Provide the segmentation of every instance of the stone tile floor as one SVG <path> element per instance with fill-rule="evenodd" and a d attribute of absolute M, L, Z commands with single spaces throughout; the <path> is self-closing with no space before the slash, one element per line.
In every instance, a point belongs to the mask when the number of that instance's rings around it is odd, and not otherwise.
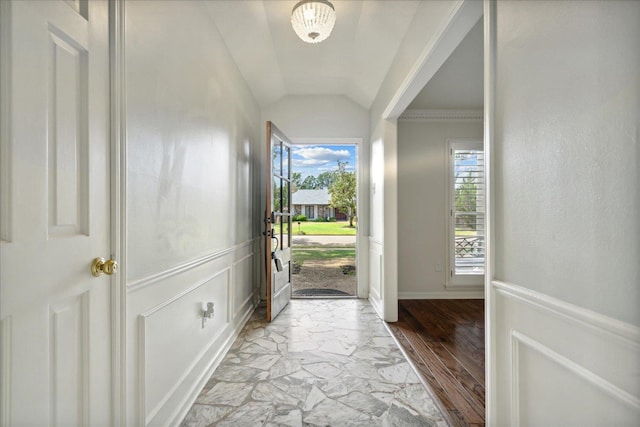
<path fill-rule="evenodd" d="M 352 299 L 344 300 L 292 300 L 273 323 L 264 322 L 265 308 L 258 308 L 204 388 L 182 423 L 183 427 L 203 426 L 447 426 L 446 421 L 368 301 Z"/>

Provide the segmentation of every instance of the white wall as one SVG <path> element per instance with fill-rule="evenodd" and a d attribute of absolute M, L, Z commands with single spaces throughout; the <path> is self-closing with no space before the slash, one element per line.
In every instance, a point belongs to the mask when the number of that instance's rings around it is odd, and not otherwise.
<path fill-rule="evenodd" d="M 203 3 L 196 1 L 127 1 L 125 5 L 126 160 L 126 260 L 124 264 L 127 283 L 126 307 L 127 425 L 163 425 L 179 421 L 252 310 L 257 299 L 256 262 L 259 250 L 254 173 L 261 149 L 259 109 L 211 20 Z M 215 302 L 215 316 L 202 328 L 201 306 L 207 302 Z"/>
<path fill-rule="evenodd" d="M 368 265 L 368 241 L 370 218 L 369 207 L 370 147 L 368 143 L 369 135 L 369 113 L 352 100 L 344 96 L 331 95 L 300 96 L 286 96 L 274 104 L 262 110 L 262 139 L 266 142 L 266 121 L 271 121 L 295 143 L 307 144 L 312 143 L 358 143 L 357 162 L 358 198 L 357 214 L 358 218 L 357 229 L 357 265 L 358 297 L 366 298 L 369 292 Z M 262 213 L 266 204 L 265 190 L 261 184 L 261 195 L 260 204 Z M 261 288 L 261 296 L 266 296 L 266 288 L 263 280 Z M 265 172 L 265 163 L 262 157 L 261 177 Z"/>
<path fill-rule="evenodd" d="M 499 27 L 498 62 L 497 109 L 498 129 L 503 136 L 495 142 L 500 190 L 496 214 L 500 220 L 495 231 L 500 238 L 496 254 L 496 276 L 572 303 L 636 325 L 640 325 L 640 262 L 640 246 L 638 148 L 640 33 L 638 2 L 619 3 L 599 2 L 576 5 L 564 3 L 553 6 L 555 19 L 548 23 L 544 17 L 549 15 L 541 6 L 529 4 L 520 8 L 501 3 L 498 12 L 504 23 Z M 511 24 L 512 16 L 524 16 L 526 12 L 529 16 L 524 25 Z M 541 27 L 556 32 L 551 49 L 549 39 L 543 35 Z M 523 190 L 534 187 L 536 192 Z"/>
<path fill-rule="evenodd" d="M 640 57 L 640 3 L 625 1 L 560 2 L 500 2 L 490 11 L 490 62 L 495 64 L 495 109 L 490 109 L 492 189 L 490 207 L 493 217 L 490 239 L 493 255 L 490 300 L 490 347 L 488 400 L 490 413 L 488 424 L 515 425 L 636 425 L 640 424 L 640 306 L 640 206 L 639 177 Z"/>
<path fill-rule="evenodd" d="M 371 160 L 371 194 L 370 208 L 373 218 L 370 231 L 370 273 L 369 282 L 372 289 L 380 288 L 379 295 L 372 291 L 370 299 L 378 312 L 386 321 L 397 321 L 397 303 L 393 300 L 397 299 L 397 217 L 397 162 L 397 138 L 395 116 L 386 121 L 383 114 L 391 105 L 397 93 L 405 87 L 406 79 L 414 72 L 425 50 L 430 46 L 434 46 L 451 14 L 459 6 L 461 2 L 439 1 L 431 1 L 421 3 L 406 35 L 382 84 L 370 110 L 370 134 L 371 146 L 375 153 Z"/>
<path fill-rule="evenodd" d="M 447 213 L 449 196 L 447 187 L 448 165 L 447 138 L 472 138 L 483 141 L 483 124 L 480 120 L 466 121 L 401 120 L 398 127 L 398 293 L 399 299 L 414 298 L 436 298 L 483 297 L 482 287 L 474 292 L 456 290 L 446 287 L 447 275 L 449 220 Z M 436 265 L 441 266 L 437 272 Z"/>
<path fill-rule="evenodd" d="M 384 111 L 419 61 L 420 56 L 427 47 L 434 44 L 448 18 L 461 1 L 440 0 L 436 1 L 421 2 L 390 68 L 377 94 L 370 111 L 372 134 L 381 119 Z"/>
<path fill-rule="evenodd" d="M 367 111 L 350 99 L 341 95 L 289 95 L 262 110 L 262 116 L 263 122 L 270 120 L 291 139 L 304 138 L 368 138 L 369 122 Z"/>

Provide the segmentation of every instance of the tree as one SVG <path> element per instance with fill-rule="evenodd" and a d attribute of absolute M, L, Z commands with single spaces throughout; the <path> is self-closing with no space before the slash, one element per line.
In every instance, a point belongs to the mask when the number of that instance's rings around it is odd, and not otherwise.
<path fill-rule="evenodd" d="M 272 191 L 273 209 L 275 212 L 279 212 L 283 210 L 286 212 L 289 206 L 289 200 L 290 192 L 288 187 L 285 183 L 284 187 L 282 187 L 275 182 L 273 184 Z"/>
<path fill-rule="evenodd" d="M 301 189 L 316 189 L 317 187 L 317 179 L 315 176 L 309 175 L 302 181 L 300 188 Z"/>
<path fill-rule="evenodd" d="M 292 193 L 302 188 L 302 182 L 301 173 L 299 172 L 292 172 L 291 176 L 292 192 Z"/>
<path fill-rule="evenodd" d="M 333 207 L 346 211 L 349 219 L 349 226 L 353 228 L 353 220 L 356 214 L 356 179 L 355 172 L 350 172 L 346 171 L 347 162 L 342 162 L 338 160 L 338 170 L 334 172 L 335 179 L 328 189 L 331 198 L 329 203 Z"/>
<path fill-rule="evenodd" d="M 476 212 L 477 202 L 477 186 L 474 178 L 470 176 L 464 176 L 462 182 L 455 190 L 455 206 L 457 212 Z M 457 226 L 471 230 L 476 230 L 476 219 L 474 215 L 462 215 L 457 217 Z"/>
<path fill-rule="evenodd" d="M 332 185 L 335 180 L 336 175 L 336 171 L 328 171 L 320 174 L 317 178 L 317 189 L 328 188 Z"/>

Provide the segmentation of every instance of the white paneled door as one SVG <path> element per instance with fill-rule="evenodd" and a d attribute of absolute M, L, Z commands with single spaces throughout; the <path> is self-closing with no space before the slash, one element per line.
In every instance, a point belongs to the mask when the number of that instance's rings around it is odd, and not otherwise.
<path fill-rule="evenodd" d="M 110 258 L 110 198 L 108 5 L 105 0 L 2 1 L 2 64 L 2 140 L 2 191 L 1 242 L 0 371 L 0 425 L 56 426 L 87 425 L 111 425 L 111 277 L 105 273 L 95 277 L 91 272 L 92 259 L 99 257 Z M 107 262 L 103 269 L 112 274 L 114 265 Z"/>

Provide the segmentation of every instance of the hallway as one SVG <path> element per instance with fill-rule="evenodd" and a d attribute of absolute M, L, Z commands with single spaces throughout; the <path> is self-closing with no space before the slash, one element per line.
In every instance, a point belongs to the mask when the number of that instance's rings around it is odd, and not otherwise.
<path fill-rule="evenodd" d="M 266 323 L 264 308 L 258 308 L 202 391 L 181 426 L 271 426 L 336 425 L 447 426 L 442 415 L 368 301 L 362 300 L 293 300 L 274 322 Z"/>

